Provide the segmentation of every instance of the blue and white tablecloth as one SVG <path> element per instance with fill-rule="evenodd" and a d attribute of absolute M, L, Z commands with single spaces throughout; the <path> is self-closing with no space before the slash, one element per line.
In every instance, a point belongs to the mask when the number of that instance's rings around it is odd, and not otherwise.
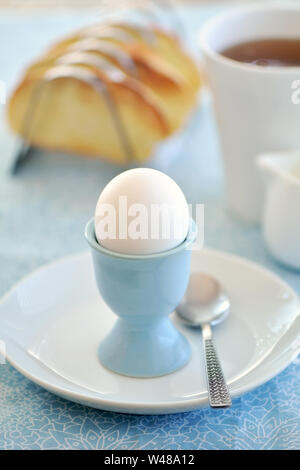
<path fill-rule="evenodd" d="M 204 409 L 187 413 L 161 416 L 137 416 L 98 411 L 60 399 L 27 380 L 8 364 L 0 365 L 0 449 L 254 449 L 300 449 L 300 364 L 296 361 L 278 376 L 266 384 L 234 401 L 233 408 L 226 410 Z M 86 249 L 83 233 L 84 224 L 92 215 L 95 202 L 101 189 L 119 170 L 101 162 L 64 155 L 45 154 L 36 156 L 15 178 L 8 175 L 7 169 L 14 144 L 1 115 L 0 130 L 0 291 L 1 295 L 20 278 L 42 264 L 64 255 Z M 196 128 L 180 157 L 175 160 L 168 172 L 182 187 L 190 203 L 203 202 L 205 206 L 205 242 L 207 246 L 239 254 L 262 264 L 278 274 L 300 293 L 300 274 L 283 268 L 274 262 L 267 252 L 258 228 L 244 226 L 229 215 L 224 204 L 221 166 L 213 119 L 208 105 L 203 105 L 198 114 Z M 80 25 L 93 21 L 95 13 L 91 11 L 44 13 L 16 13 L 5 11 L 0 15 L 0 77 L 10 89 L 21 69 L 51 40 Z M 215 13 L 217 7 L 189 7 L 182 10 L 191 34 L 208 17 Z"/>

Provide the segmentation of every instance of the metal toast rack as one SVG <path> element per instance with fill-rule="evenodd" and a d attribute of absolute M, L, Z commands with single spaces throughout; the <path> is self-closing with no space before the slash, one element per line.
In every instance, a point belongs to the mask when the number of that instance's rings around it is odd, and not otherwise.
<path fill-rule="evenodd" d="M 135 64 L 129 55 L 107 40 L 112 34 L 112 23 L 108 22 L 102 24 L 94 25 L 81 30 L 82 39 L 67 48 L 65 53 L 56 60 L 52 58 L 41 62 L 40 66 L 49 64 L 49 68 L 42 76 L 34 87 L 26 110 L 21 128 L 21 136 L 10 166 L 10 172 L 15 175 L 34 151 L 34 147 L 30 143 L 30 137 L 33 127 L 33 121 L 38 103 L 43 93 L 47 83 L 63 78 L 72 77 L 89 84 L 99 93 L 103 96 L 107 107 L 111 115 L 121 147 L 127 162 L 135 161 L 135 155 L 127 132 L 115 102 L 104 80 L 93 72 L 93 68 L 102 70 L 111 82 L 117 82 L 123 79 L 125 74 L 122 70 L 123 65 L 133 76 L 137 75 Z M 183 31 L 183 25 L 174 6 L 174 0 L 122 0 L 109 0 L 109 4 L 103 1 L 101 12 L 103 17 L 103 8 L 107 20 L 107 12 L 115 19 L 120 17 L 120 9 L 129 9 L 152 23 L 158 21 L 162 12 L 167 13 L 172 25 L 172 30 Z M 150 29 L 138 27 L 134 22 L 134 26 L 138 28 L 146 43 L 153 44 L 156 39 L 155 35 Z M 114 66 L 109 60 L 96 55 L 92 51 L 109 52 L 121 67 Z M 121 30 L 113 29 L 113 35 L 118 35 L 118 39 L 126 41 L 133 40 L 131 35 Z M 111 14 L 114 3 L 118 13 Z M 87 64 L 89 68 L 79 67 L 82 63 Z"/>

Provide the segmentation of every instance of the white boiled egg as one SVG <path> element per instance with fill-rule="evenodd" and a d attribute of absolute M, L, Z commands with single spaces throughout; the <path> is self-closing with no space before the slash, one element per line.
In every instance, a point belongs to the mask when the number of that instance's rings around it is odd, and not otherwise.
<path fill-rule="evenodd" d="M 186 238 L 189 227 L 189 211 L 187 201 L 180 187 L 167 175 L 157 170 L 145 168 L 136 168 L 122 173 L 111 180 L 103 190 L 98 199 L 95 214 L 95 233 L 98 243 L 105 248 L 119 253 L 133 255 L 147 255 L 161 252 L 172 249 L 182 243 Z"/>

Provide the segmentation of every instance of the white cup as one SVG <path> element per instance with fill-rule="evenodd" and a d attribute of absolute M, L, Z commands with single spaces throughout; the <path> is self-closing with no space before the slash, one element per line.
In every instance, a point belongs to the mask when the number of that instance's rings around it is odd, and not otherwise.
<path fill-rule="evenodd" d="M 223 156 L 228 203 L 230 208 L 242 219 L 248 222 L 258 222 L 260 218 L 263 198 L 263 189 L 254 160 L 258 154 L 276 151 L 300 149 L 300 103 L 300 67 L 261 66 L 239 62 L 222 56 L 221 52 L 228 47 L 244 41 L 267 38 L 300 38 L 300 9 L 294 5 L 273 5 L 255 6 L 236 8 L 219 15 L 206 23 L 200 35 L 201 44 L 204 54 L 208 78 L 213 94 L 215 111 Z"/>

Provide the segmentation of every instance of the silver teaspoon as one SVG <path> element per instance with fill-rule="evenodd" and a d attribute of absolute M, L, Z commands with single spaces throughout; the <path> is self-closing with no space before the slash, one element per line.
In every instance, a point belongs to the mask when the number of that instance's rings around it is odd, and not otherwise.
<path fill-rule="evenodd" d="M 197 272 L 191 275 L 187 290 L 183 299 L 176 310 L 178 316 L 187 326 L 202 328 L 202 332 L 206 364 L 207 380 L 210 406 L 214 408 L 217 407 L 229 407 L 232 403 L 230 395 L 223 373 L 213 342 L 212 326 L 222 322 L 229 313 L 230 305 L 229 299 L 223 290 L 219 282 L 211 276 L 203 273 Z"/>

